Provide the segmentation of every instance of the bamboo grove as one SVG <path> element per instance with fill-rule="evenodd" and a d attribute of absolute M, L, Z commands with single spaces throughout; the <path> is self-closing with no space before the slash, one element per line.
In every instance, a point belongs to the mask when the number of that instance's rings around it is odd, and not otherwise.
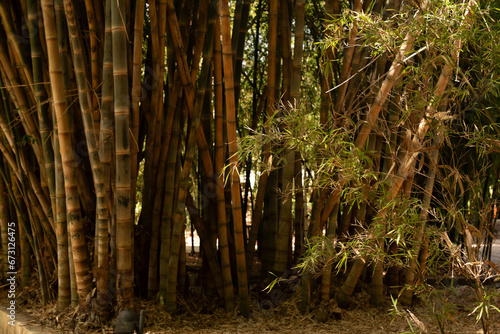
<path fill-rule="evenodd" d="M 5 0 L 0 2 L 0 75 L 2 100 L 0 104 L 0 213 L 3 274 L 7 268 L 7 222 L 17 222 L 19 280 L 24 286 L 36 279 L 43 304 L 56 301 L 59 308 L 84 304 L 105 320 L 117 309 L 134 308 L 134 296 L 156 300 L 170 312 L 177 311 L 177 297 L 189 293 L 186 263 L 186 229 L 192 226 L 199 236 L 206 290 L 211 291 L 230 312 L 237 307 L 244 317 L 252 311 L 250 285 L 272 274 L 289 276 L 292 268 L 302 268 L 303 303 L 334 299 L 347 306 L 359 282 L 368 282 L 372 303 L 379 304 L 388 292 L 410 304 L 418 282 L 435 263 L 446 263 L 446 251 L 439 252 L 434 243 L 443 233 L 469 250 L 470 260 L 489 255 L 467 246 L 489 241 L 494 200 L 499 195 L 498 132 L 498 24 L 486 3 L 471 1 L 388 1 L 222 0 L 105 0 Z"/>

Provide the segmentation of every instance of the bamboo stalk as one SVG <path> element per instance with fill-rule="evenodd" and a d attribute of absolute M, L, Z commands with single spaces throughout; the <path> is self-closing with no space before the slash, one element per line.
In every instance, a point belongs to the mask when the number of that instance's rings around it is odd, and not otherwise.
<path fill-rule="evenodd" d="M 328 302 L 330 299 L 331 282 L 331 278 L 333 267 L 333 263 L 329 263 L 325 266 L 321 280 L 321 297 L 322 301 Z M 333 240 L 336 238 L 336 234 L 338 225 L 338 214 L 340 205 L 337 203 L 331 213 L 329 219 L 326 235 L 328 239 Z"/>
<path fill-rule="evenodd" d="M 177 202 L 173 210 L 172 229 L 169 264 L 168 277 L 165 300 L 165 305 L 168 312 L 175 312 L 177 307 L 176 302 L 176 291 L 178 268 L 181 238 L 184 223 L 183 214 L 188 193 L 188 188 L 195 148 L 195 143 L 197 130 L 200 124 L 200 117 L 201 112 L 197 112 L 191 121 L 191 125 L 185 151 L 184 164 L 183 162 L 181 180 L 179 186 L 179 192 L 177 198 Z"/>
<path fill-rule="evenodd" d="M 0 17 L 10 45 L 16 59 L 16 61 L 20 63 L 22 71 L 21 80 L 22 83 L 27 86 L 27 90 L 34 96 L 35 94 L 34 90 L 33 81 L 32 71 L 25 58 L 21 48 L 19 39 L 14 29 L 13 23 L 6 7 L 6 5 L 3 1 L 0 5 Z"/>
<path fill-rule="evenodd" d="M 274 263 L 274 270 L 279 273 L 283 273 L 287 269 L 288 261 L 289 244 L 292 227 L 292 194 L 288 192 L 293 192 L 293 187 L 294 169 L 295 165 L 294 161 L 295 157 L 295 152 L 289 149 L 285 148 L 285 157 L 286 161 L 283 170 L 283 184 L 280 213 L 277 233 L 276 248 Z"/>
<path fill-rule="evenodd" d="M 224 296 L 222 276 L 221 274 L 220 267 L 217 261 L 217 257 L 215 248 L 211 246 L 209 232 L 202 223 L 202 219 L 198 209 L 196 209 L 193 198 L 189 193 L 186 200 L 186 207 L 190 215 L 191 220 L 195 226 L 196 230 L 200 236 L 201 250 L 206 256 L 207 262 L 214 281 L 215 287 L 220 297 Z"/>
<path fill-rule="evenodd" d="M 48 57 L 50 81 L 55 110 L 58 121 L 58 131 L 65 184 L 66 194 L 66 204 L 68 215 L 68 221 L 70 236 L 72 240 L 72 252 L 79 298 L 82 303 L 91 289 L 91 277 L 89 274 L 89 267 L 82 223 L 77 185 L 74 174 L 75 164 L 71 142 L 72 134 L 70 130 L 69 121 L 67 112 L 57 41 L 57 33 L 55 27 L 55 23 L 52 18 L 54 17 L 54 8 L 51 0 L 42 0 L 42 11 L 44 19 Z"/>
<path fill-rule="evenodd" d="M 151 1 L 149 5 L 151 52 L 151 56 L 150 83 L 148 87 L 150 98 L 150 117 L 148 125 L 148 131 L 146 139 L 146 147 L 144 169 L 144 187 L 149 190 L 144 195 L 142 215 L 145 222 L 149 224 L 152 220 L 152 215 L 157 185 L 158 162 L 160 149 L 159 148 L 158 135 L 161 131 L 162 112 L 163 106 L 162 101 L 163 79 L 160 75 L 161 67 L 163 60 L 161 56 L 163 53 L 160 47 L 159 29 L 158 20 L 159 15 L 155 1 Z"/>
<path fill-rule="evenodd" d="M 115 177 L 116 235 L 117 301 L 119 308 L 130 308 L 133 304 L 133 283 L 134 279 L 133 256 L 133 227 L 131 195 L 130 156 L 129 115 L 130 104 L 128 82 L 127 33 L 123 15 L 126 11 L 126 1 L 111 1 L 111 17 L 113 64 L 115 132 L 115 167 L 116 173 Z"/>
<path fill-rule="evenodd" d="M 241 209 L 241 201 L 240 184 L 238 170 L 236 115 L 233 70 L 233 63 L 231 51 L 230 21 L 228 4 L 227 0 L 219 0 L 219 7 L 221 18 L 222 49 L 226 104 L 226 111 L 228 142 L 228 153 L 230 157 L 231 171 L 231 192 L 232 214 L 234 225 L 234 236 L 238 278 L 238 294 L 240 303 L 239 307 L 241 314 L 246 318 L 249 314 L 249 300 L 245 253 L 245 246 L 243 234 L 243 219 Z"/>
<path fill-rule="evenodd" d="M 69 242 L 67 224 L 64 178 L 59 143 L 57 125 L 57 118 L 53 116 L 53 135 L 52 139 L 54 152 L 55 182 L 55 200 L 54 213 L 56 229 L 58 261 L 57 264 L 58 268 L 58 309 L 63 309 L 70 305 L 72 300 L 72 295 L 70 273 L 70 262 Z M 73 275 L 74 273 L 74 265 L 73 267 Z"/>
<path fill-rule="evenodd" d="M 395 60 L 393 62 L 377 94 L 374 102 L 372 103 L 366 116 L 366 123 L 363 123 L 356 138 L 355 142 L 356 148 L 364 148 L 369 135 L 377 120 L 379 114 L 396 80 L 399 76 L 402 70 L 405 58 L 412 48 L 416 38 L 420 33 L 420 31 L 415 31 L 407 34 L 400 48 Z M 422 15 L 419 11 L 415 16 L 414 20 L 418 22 L 422 21 Z"/>
<path fill-rule="evenodd" d="M 167 10 L 169 30 L 172 36 L 172 42 L 176 58 L 181 82 L 184 88 L 184 92 L 186 95 L 186 104 L 188 111 L 190 117 L 194 118 L 197 109 L 194 105 L 195 101 L 194 86 L 190 76 L 189 70 L 182 37 L 179 26 L 174 5 L 172 0 L 167 0 Z M 213 166 L 205 135 L 204 135 L 202 127 L 199 127 L 196 139 L 198 147 L 198 151 L 202 164 L 205 175 L 209 179 L 213 179 Z"/>
<path fill-rule="evenodd" d="M 109 250 L 110 242 L 109 238 L 110 220 L 108 205 L 111 193 L 110 173 L 111 167 L 113 140 L 113 75 L 112 52 L 111 9 L 111 0 L 106 0 L 105 17 L 104 48 L 101 93 L 101 113 L 99 143 L 98 150 L 99 156 L 102 187 L 97 201 L 97 226 L 96 233 L 97 245 L 96 249 L 98 273 L 97 278 L 97 287 L 96 310 L 100 316 L 104 319 L 108 318 L 108 313 L 112 296 L 109 290 L 110 276 L 110 261 Z"/>
<path fill-rule="evenodd" d="M 0 48 L 0 63 L 5 73 L 4 80 L 5 83 L 9 85 L 9 89 L 8 90 L 20 116 L 22 124 L 25 130 L 26 134 L 34 138 L 30 142 L 36 157 L 39 165 L 43 165 L 43 160 L 41 152 L 42 150 L 40 145 L 41 141 L 38 129 L 29 111 L 30 110 L 28 101 L 24 92 L 10 63 L 9 56 L 4 48 Z M 9 82 L 5 81 L 7 78 Z"/>
<path fill-rule="evenodd" d="M 176 108 L 171 140 L 169 145 L 170 149 L 167 158 L 167 170 L 165 180 L 165 190 L 161 228 L 161 241 L 159 271 L 159 293 L 160 303 L 165 305 L 167 301 L 166 299 L 167 293 L 169 263 L 171 248 L 172 216 L 176 207 L 175 200 L 178 186 L 179 172 L 177 166 L 180 165 L 180 141 L 179 143 L 181 118 L 180 103 L 181 97 L 178 98 L 177 104 L 178 108 Z M 158 284 L 156 276 L 156 272 L 151 259 L 150 263 L 148 285 L 148 295 L 153 296 L 156 292 Z M 150 251 L 155 251 L 152 246 Z"/>
<path fill-rule="evenodd" d="M 224 160 L 223 125 L 223 103 L 222 64 L 220 40 L 217 38 L 214 42 L 214 74 L 215 100 L 214 104 L 215 108 L 215 167 L 217 178 L 216 177 L 217 193 L 216 191 L 217 203 L 218 231 L 219 241 L 219 249 L 221 257 L 221 264 L 222 276 L 224 283 L 224 294 L 226 310 L 231 312 L 235 307 L 233 285 L 231 273 L 231 267 L 229 255 L 228 236 L 228 226 L 225 206 L 224 185 Z M 216 21 L 215 36 L 220 36 L 220 22 Z"/>
<path fill-rule="evenodd" d="M 164 205 L 166 198 L 165 189 L 168 182 L 173 190 L 173 174 L 175 171 L 175 164 L 178 147 L 179 125 L 179 116 L 175 117 L 177 113 L 176 111 L 178 104 L 178 96 L 180 89 L 179 85 L 174 85 L 172 93 L 164 129 L 163 145 L 163 149 L 160 156 L 158 182 L 158 187 L 155 198 L 153 209 L 151 228 L 151 233 L 152 237 L 149 252 L 148 294 L 152 296 L 156 293 L 158 284 L 158 247 L 160 239 L 160 223 L 162 219 L 162 211 L 165 212 L 167 210 Z M 169 197 L 168 202 L 171 208 L 171 202 L 172 198 Z M 171 180 L 165 180 L 168 173 Z M 171 153 L 170 160 L 168 160 Z M 168 227 L 170 224 L 166 224 Z"/>
<path fill-rule="evenodd" d="M 38 114 L 39 129 L 44 161 L 44 167 L 49 189 L 51 205 L 54 209 L 55 205 L 55 186 L 54 155 L 52 145 L 50 138 L 50 132 L 52 128 L 50 113 L 48 108 L 50 104 L 44 103 L 47 98 L 47 94 L 43 85 L 43 67 L 42 52 L 38 27 L 38 20 L 39 14 L 36 0 L 28 0 L 28 21 L 30 37 L 31 57 L 32 62 L 34 91 Z"/>
<path fill-rule="evenodd" d="M 8 202 L 8 198 L 5 189 L 5 184 L 2 178 L 0 181 L 0 237 L 2 248 L 2 255 L 1 260 L 2 266 L 0 274 L 1 278 L 7 277 L 7 272 L 11 271 L 8 267 L 8 238 L 9 224 L 8 226 L 9 219 Z"/>
<path fill-rule="evenodd" d="M 130 111 L 131 115 L 130 119 L 131 139 L 131 151 L 130 155 L 131 169 L 131 180 L 136 180 L 138 173 L 138 158 L 139 144 L 140 108 L 141 96 L 144 92 L 141 86 L 142 55 L 143 49 L 142 45 L 145 9 L 145 0 L 139 0 L 135 2 L 134 35 L 132 61 L 132 70 L 131 74 L 132 78 L 131 83 L 131 106 Z M 136 201 L 136 183 L 132 182 L 131 194 L 134 204 Z"/>
<path fill-rule="evenodd" d="M 235 13 L 233 20 L 232 47 L 232 51 L 234 66 L 234 74 L 235 96 L 235 105 L 238 111 L 239 106 L 241 79 L 243 60 L 243 55 L 245 48 L 245 39 L 247 32 L 251 0 L 245 0 L 237 2 Z"/>
<path fill-rule="evenodd" d="M 345 108 L 344 101 L 345 103 L 345 95 L 347 91 L 349 84 L 347 81 L 351 72 L 351 67 L 356 48 L 356 42 L 357 38 L 358 30 L 356 23 L 354 21 L 350 34 L 347 46 L 344 48 L 344 52 L 343 63 L 340 77 L 338 90 L 336 98 L 335 106 L 335 110 L 340 113 L 343 106 Z M 356 0 L 354 6 L 353 10 L 359 12 L 362 10 L 362 0 Z"/>
<path fill-rule="evenodd" d="M 89 94 L 90 102 L 89 100 L 92 116 L 94 123 L 91 128 L 97 130 L 99 126 L 98 100 L 97 96 L 101 78 L 100 63 L 99 55 L 101 54 L 99 48 L 99 43 L 96 19 L 96 14 L 92 0 L 85 0 L 85 6 L 88 25 L 90 44 L 90 79 L 92 93 Z M 96 133 L 96 137 L 98 137 L 98 133 Z M 69 25 L 69 18 L 67 18 Z"/>

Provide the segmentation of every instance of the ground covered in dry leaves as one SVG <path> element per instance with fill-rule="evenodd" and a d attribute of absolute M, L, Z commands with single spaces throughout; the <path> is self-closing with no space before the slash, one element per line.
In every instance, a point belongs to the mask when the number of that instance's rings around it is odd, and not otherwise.
<path fill-rule="evenodd" d="M 252 290 L 251 316 L 246 320 L 236 313 L 229 314 L 215 305 L 214 299 L 203 296 L 194 286 L 190 297 L 179 300 L 179 310 L 177 315 L 169 315 L 157 302 L 137 300 L 135 304 L 137 311 L 141 309 L 147 310 L 144 333 L 266 333 L 350 333 L 439 333 L 438 320 L 444 325 L 444 333 L 482 333 L 481 324 L 476 322 L 476 314 L 470 314 L 477 305 L 474 295 L 474 291 L 470 286 L 463 285 L 452 289 L 436 290 L 428 299 L 418 301 L 412 308 L 397 307 L 397 313 L 389 297 L 381 307 L 369 307 L 369 294 L 361 289 L 354 295 L 350 309 L 339 309 L 333 300 L 329 305 L 312 306 L 306 314 L 299 312 L 300 298 L 300 289 L 286 293 L 286 300 L 282 298 L 282 303 L 276 306 L 266 299 L 266 293 L 255 287 Z M 58 312 L 55 305 L 41 306 L 37 301 L 41 300 L 37 290 L 33 286 L 23 289 L 15 298 L 19 311 L 32 316 L 31 322 L 60 333 L 112 333 L 113 322 L 101 326 L 90 311 L 69 308 L 62 312 Z M 489 313 L 491 325 L 489 333 L 500 333 L 500 314 L 493 310 Z M 500 308 L 499 297 L 492 299 L 492 304 Z M 496 294 L 500 296 L 500 289 L 496 288 Z M 0 292 L 0 300 L 4 300 Z"/>
<path fill-rule="evenodd" d="M 395 316 L 391 314 L 391 303 L 376 308 L 367 306 L 368 295 L 361 293 L 356 296 L 352 307 L 346 310 L 334 309 L 326 310 L 327 316 L 326 322 L 319 316 L 329 307 L 312 309 L 309 314 L 303 315 L 298 310 L 299 299 L 292 298 L 273 310 L 260 310 L 253 305 L 250 319 L 245 319 L 235 314 L 229 314 L 220 309 L 209 313 L 203 312 L 187 302 L 181 302 L 181 313 L 173 317 L 153 302 L 137 302 L 139 306 L 147 311 L 144 333 L 313 333 L 317 334 L 326 333 L 381 333 L 412 333 L 412 328 L 414 333 L 440 333 L 439 329 L 433 319 L 432 312 L 421 304 L 407 310 L 401 308 L 401 314 Z M 57 312 L 54 304 L 44 307 L 27 305 L 23 312 L 32 315 L 33 324 L 42 324 L 47 329 L 52 328 L 56 331 L 64 333 L 112 333 L 111 326 L 100 326 L 83 313 L 75 314 L 75 309 L 69 309 L 64 312 Z M 480 324 L 476 323 L 474 315 L 469 315 L 474 306 L 472 289 L 468 287 L 459 287 L 459 296 L 454 296 L 447 301 L 453 304 L 455 309 L 445 325 L 445 333 L 482 333 Z M 489 315 L 495 317 L 492 322 L 491 333 L 500 333 L 499 317 L 493 313 Z"/>

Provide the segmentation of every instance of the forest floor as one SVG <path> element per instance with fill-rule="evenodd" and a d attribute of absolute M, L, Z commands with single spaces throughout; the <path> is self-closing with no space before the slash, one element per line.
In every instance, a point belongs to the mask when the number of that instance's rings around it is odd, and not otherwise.
<path fill-rule="evenodd" d="M 304 315 L 300 310 L 301 299 L 300 292 L 300 277 L 290 275 L 289 279 L 275 288 L 269 293 L 263 291 L 269 281 L 250 284 L 251 304 L 249 318 L 245 319 L 236 312 L 227 313 L 215 297 L 203 295 L 201 282 L 206 282 L 207 277 L 200 277 L 201 267 L 201 260 L 198 253 L 192 254 L 188 245 L 187 268 L 190 283 L 188 297 L 178 299 L 178 311 L 176 315 L 168 314 L 158 302 L 152 301 L 136 300 L 135 305 L 136 310 L 146 309 L 145 334 L 178 333 L 309 333 L 319 334 L 326 333 L 373 334 L 399 333 L 483 333 L 481 323 L 475 320 L 480 311 L 473 312 L 478 305 L 473 288 L 467 285 L 456 285 L 452 288 L 444 286 L 438 289 L 428 286 L 427 297 L 416 299 L 412 307 L 395 306 L 389 297 L 378 307 L 369 306 L 369 285 L 360 284 L 352 298 L 350 307 L 346 309 L 339 308 L 334 301 L 324 304 L 311 303 L 311 307 Z M 41 306 L 37 279 L 33 278 L 31 286 L 22 289 L 16 296 L 16 303 L 19 311 L 31 317 L 33 324 L 41 325 L 48 330 L 63 333 L 113 333 L 114 324 L 100 325 L 89 313 L 82 310 L 69 308 L 61 313 L 54 305 Z M 500 282 L 488 286 L 489 304 L 500 309 Z M 500 333 L 500 313 L 490 307 L 487 319 L 490 324 L 490 333 Z M 500 240 L 497 239 L 492 250 L 491 261 L 500 267 Z M 6 301 L 6 290 L 0 292 L 0 301 Z M 190 245 L 191 239 L 187 237 L 186 244 Z"/>
<path fill-rule="evenodd" d="M 250 318 L 246 319 L 236 313 L 228 313 L 215 303 L 215 299 L 201 294 L 201 288 L 194 283 L 190 288 L 189 298 L 178 300 L 179 309 L 177 315 L 169 315 L 157 302 L 137 300 L 135 304 L 137 310 L 146 309 L 145 334 L 176 333 L 310 333 L 318 334 L 329 333 L 375 333 L 483 333 L 480 322 L 476 322 L 477 313 L 471 314 L 477 305 L 473 288 L 465 285 L 436 290 L 425 299 L 417 300 L 414 306 L 405 308 L 398 305 L 396 311 L 389 297 L 380 307 L 370 307 L 368 300 L 367 286 L 361 288 L 353 295 L 351 306 L 347 309 L 341 309 L 333 302 L 313 307 L 304 315 L 299 311 L 300 305 L 299 279 L 292 279 L 287 287 L 282 285 L 269 294 L 262 291 L 262 285 L 252 285 L 251 293 L 252 301 Z M 41 325 L 48 330 L 64 333 L 112 333 L 113 324 L 102 326 L 89 314 L 82 310 L 69 308 L 61 313 L 57 311 L 55 305 L 42 306 L 34 301 L 39 299 L 37 290 L 33 286 L 24 290 L 16 297 L 18 305 L 23 304 L 22 312 L 31 316 L 33 324 Z M 490 333 L 500 333 L 500 314 L 492 309 L 489 314 Z M 188 255 L 188 275 L 194 277 L 193 270 L 200 269 L 200 259 L 196 256 Z M 498 296 L 492 299 L 492 304 L 500 307 L 500 288 L 491 287 L 490 293 Z M 438 322 L 444 327 L 444 332 L 439 331 Z"/>

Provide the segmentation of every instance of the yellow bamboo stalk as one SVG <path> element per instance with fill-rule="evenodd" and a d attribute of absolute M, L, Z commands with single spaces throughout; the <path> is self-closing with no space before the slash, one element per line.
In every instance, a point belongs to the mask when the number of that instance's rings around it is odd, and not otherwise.
<path fill-rule="evenodd" d="M 57 247 L 58 259 L 57 264 L 58 268 L 58 309 L 63 309 L 70 305 L 71 301 L 71 295 L 70 262 L 69 242 L 67 224 L 64 178 L 60 153 L 57 125 L 57 117 L 53 116 L 53 133 L 52 140 L 54 152 L 55 204 L 53 208 L 56 228 L 55 229 L 57 240 Z M 56 111 L 52 110 L 53 114 Z"/>
<path fill-rule="evenodd" d="M 80 302 L 84 302 L 91 288 L 91 278 L 88 261 L 86 245 L 81 217 L 79 199 L 74 171 L 76 165 L 73 154 L 73 149 L 71 143 L 72 131 L 71 133 L 66 107 L 66 103 L 61 71 L 57 41 L 57 33 L 55 28 L 53 3 L 49 0 L 43 0 L 42 5 L 49 66 L 49 72 L 53 102 L 56 113 L 59 137 L 61 155 L 65 180 L 66 198 L 66 204 L 68 216 L 68 222 L 72 245 L 72 252 L 75 269 L 76 280 Z"/>
<path fill-rule="evenodd" d="M 55 194 L 54 155 L 50 137 L 50 133 L 52 129 L 52 125 L 50 120 L 49 103 L 44 103 L 47 98 L 46 90 L 42 82 L 44 81 L 43 76 L 44 66 L 43 68 L 42 51 L 38 26 L 38 19 L 40 15 L 38 11 L 36 0 L 27 0 L 28 10 L 28 21 L 30 37 L 31 56 L 33 72 L 33 78 L 35 98 L 37 107 L 40 135 L 44 160 L 44 169 L 48 185 L 51 204 L 53 209 L 55 206 Z"/>
<path fill-rule="evenodd" d="M 113 60 L 114 94 L 115 136 L 115 168 L 116 172 L 115 176 L 116 236 L 117 296 L 117 303 L 120 308 L 131 308 L 133 304 L 133 285 L 134 279 L 133 256 L 133 223 L 131 207 L 131 189 L 130 158 L 129 113 L 130 105 L 128 83 L 127 33 L 123 15 L 126 11 L 126 1 L 111 1 L 111 17 Z"/>
<path fill-rule="evenodd" d="M 99 42 L 96 19 L 96 12 L 92 0 L 85 0 L 85 5 L 89 30 L 90 48 L 90 72 L 92 93 L 90 95 L 90 106 L 94 122 L 92 128 L 98 129 L 99 125 L 98 100 L 97 96 L 98 88 L 101 82 L 99 63 Z M 98 138 L 98 133 L 96 135 Z"/>
<path fill-rule="evenodd" d="M 398 53 L 389 70 L 378 92 L 374 102 L 372 103 L 366 116 L 366 122 L 361 127 L 355 141 L 355 144 L 357 148 L 363 149 L 370 133 L 376 122 L 379 114 L 396 80 L 399 76 L 402 70 L 405 59 L 408 53 L 412 50 L 415 39 L 420 33 L 420 31 L 413 31 L 406 34 L 404 41 L 401 46 Z M 415 16 L 414 20 L 418 22 L 422 21 L 422 15 L 420 11 Z"/>

